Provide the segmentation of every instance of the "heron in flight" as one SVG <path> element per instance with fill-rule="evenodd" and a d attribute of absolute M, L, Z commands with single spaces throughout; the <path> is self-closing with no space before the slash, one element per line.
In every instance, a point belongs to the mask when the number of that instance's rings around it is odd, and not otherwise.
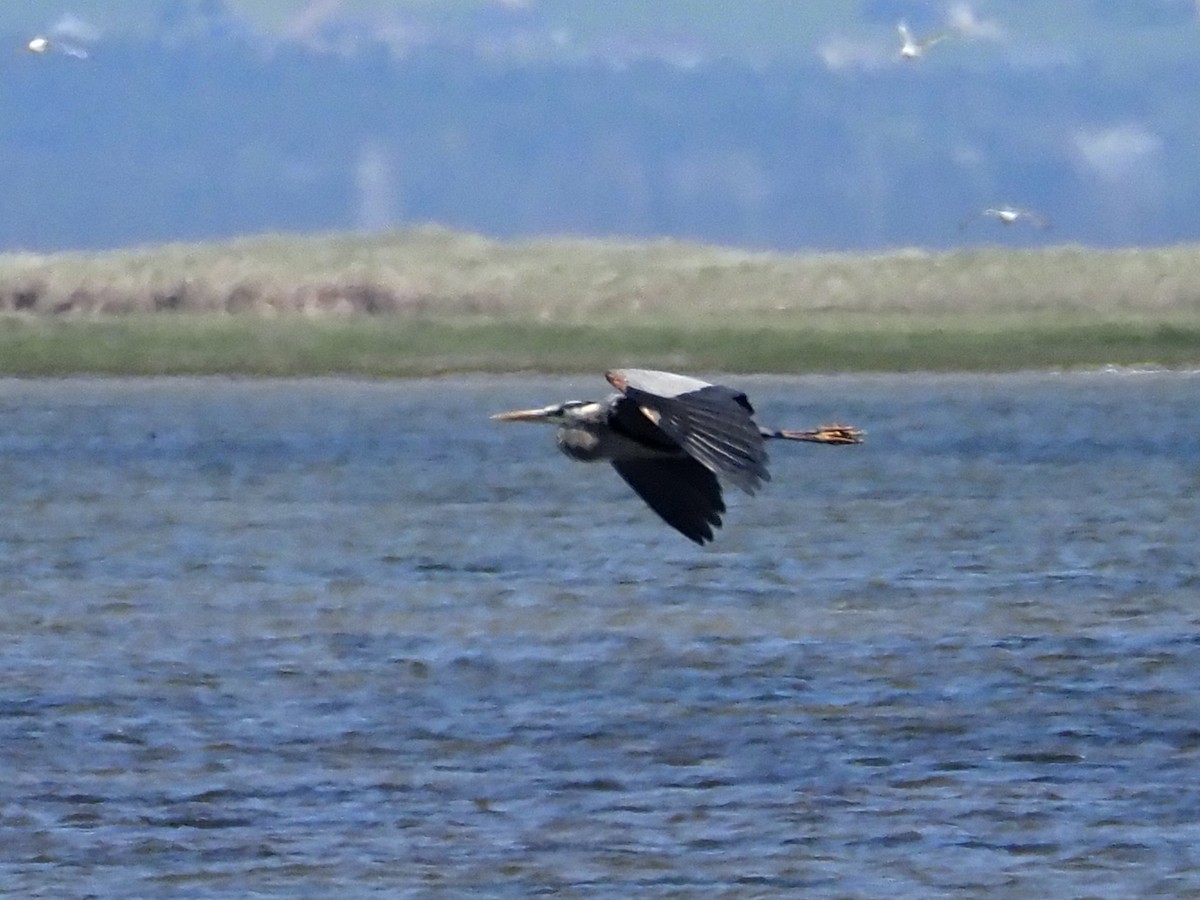
<path fill-rule="evenodd" d="M 699 545 L 713 539 L 713 528 L 720 527 L 725 508 L 720 477 L 751 495 L 768 479 L 766 441 L 777 439 L 839 445 L 862 443 L 862 432 L 849 426 L 827 425 L 811 431 L 778 430 L 759 426 L 753 419 L 753 408 L 744 392 L 673 373 L 639 369 L 620 369 L 606 372 L 607 381 L 618 391 L 602 401 L 571 401 L 538 409 L 520 410 L 492 415 L 493 420 L 539 422 L 558 425 L 557 445 L 567 456 L 583 462 L 608 461 L 632 489 L 669 525 Z"/>

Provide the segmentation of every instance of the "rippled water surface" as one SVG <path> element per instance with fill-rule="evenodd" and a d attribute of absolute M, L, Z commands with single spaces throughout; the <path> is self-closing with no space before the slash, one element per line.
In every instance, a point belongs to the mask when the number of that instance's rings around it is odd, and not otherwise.
<path fill-rule="evenodd" d="M 701 550 L 659 523 L 606 466 L 579 466 L 554 451 L 552 430 L 488 422 L 491 411 L 604 394 L 602 378 L 468 378 L 408 382 L 165 380 L 0 381 L 0 892 L 7 896 L 455 896 L 471 891 L 494 896 L 1144 896 L 1200 893 L 1200 376 L 1101 372 L 1083 375 L 740 378 L 767 424 L 803 427 L 836 418 L 868 429 L 864 447 L 773 446 L 773 482 L 754 500 L 735 494 L 718 541 Z"/>

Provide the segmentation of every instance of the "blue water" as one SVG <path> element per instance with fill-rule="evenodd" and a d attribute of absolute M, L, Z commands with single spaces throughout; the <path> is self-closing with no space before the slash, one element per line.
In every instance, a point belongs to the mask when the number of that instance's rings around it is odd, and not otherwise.
<path fill-rule="evenodd" d="M 604 394 L 601 377 L 357 381 L 120 380 L 0 381 L 0 894 L 19 896 L 497 896 L 1182 896 L 1200 893 L 1200 375 L 1100 371 L 1073 375 L 726 378 L 749 392 L 767 425 L 802 427 L 837 419 L 868 429 L 864 447 L 773 446 L 773 481 L 754 499 L 731 493 L 725 528 L 702 550 L 659 523 L 607 467 L 577 465 L 554 451 L 552 430 L 487 421 L 493 411 Z"/>

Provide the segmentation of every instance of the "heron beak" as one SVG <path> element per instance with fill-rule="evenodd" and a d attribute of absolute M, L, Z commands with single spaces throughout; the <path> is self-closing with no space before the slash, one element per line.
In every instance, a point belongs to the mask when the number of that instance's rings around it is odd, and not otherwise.
<path fill-rule="evenodd" d="M 498 421 L 538 422 L 549 418 L 551 411 L 546 409 L 529 409 L 525 410 L 518 410 L 496 414 L 491 416 L 491 420 Z"/>

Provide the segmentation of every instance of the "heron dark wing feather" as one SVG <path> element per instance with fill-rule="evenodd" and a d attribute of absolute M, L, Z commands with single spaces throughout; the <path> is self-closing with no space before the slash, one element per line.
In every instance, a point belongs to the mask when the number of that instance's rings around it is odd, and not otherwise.
<path fill-rule="evenodd" d="M 768 459 L 760 429 L 753 421 L 745 395 L 722 386 L 714 385 L 672 397 L 662 397 L 630 387 L 626 391 L 626 398 L 651 411 L 657 418 L 656 425 L 686 452 L 709 469 L 728 478 L 732 483 L 748 493 L 753 493 L 762 481 L 769 479 L 766 464 Z"/>
<path fill-rule="evenodd" d="M 627 459 L 612 462 L 614 469 L 633 489 L 665 522 L 696 543 L 702 544 L 713 539 L 713 528 L 722 525 L 720 514 L 725 511 L 720 484 L 713 472 L 692 458 L 681 457 L 672 459 Z"/>
<path fill-rule="evenodd" d="M 617 396 L 610 407 L 609 424 L 616 431 L 653 450 L 676 451 L 680 449 L 679 442 L 643 414 L 639 401 L 623 396 Z"/>
<path fill-rule="evenodd" d="M 747 395 L 743 392 L 734 391 L 732 397 L 733 401 L 744 408 L 749 414 L 753 415 L 755 411 Z"/>

